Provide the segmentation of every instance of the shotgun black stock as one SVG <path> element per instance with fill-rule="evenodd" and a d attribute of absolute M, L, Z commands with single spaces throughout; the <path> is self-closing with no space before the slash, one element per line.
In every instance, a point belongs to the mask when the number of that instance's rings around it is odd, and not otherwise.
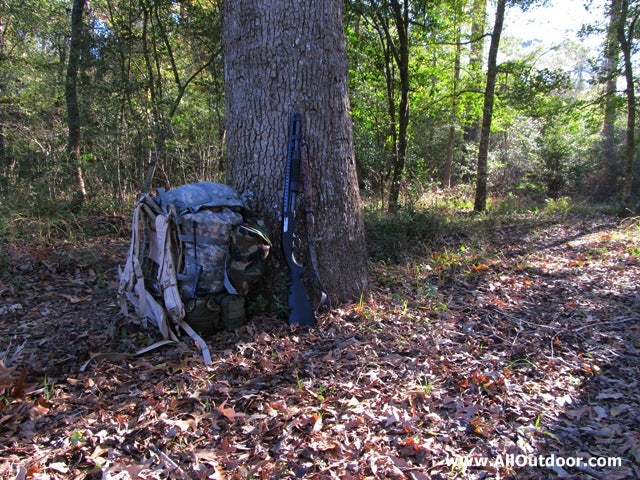
<path fill-rule="evenodd" d="M 314 311 L 303 283 L 304 267 L 296 261 L 293 252 L 293 238 L 295 227 L 295 216 L 296 196 L 300 191 L 300 172 L 302 139 L 301 134 L 301 114 L 291 111 L 289 118 L 288 141 L 282 217 L 283 215 L 281 242 L 282 250 L 288 270 L 288 283 L 289 291 L 288 296 L 289 316 L 288 321 L 290 325 L 314 326 L 316 322 Z"/>

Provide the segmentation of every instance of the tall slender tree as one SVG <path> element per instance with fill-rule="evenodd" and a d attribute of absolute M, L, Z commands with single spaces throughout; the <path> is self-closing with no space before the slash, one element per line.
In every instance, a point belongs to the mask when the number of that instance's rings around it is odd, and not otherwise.
<path fill-rule="evenodd" d="M 409 114 L 409 91 L 410 87 L 409 64 L 409 0 L 389 0 L 389 6 L 391 13 L 391 17 L 397 37 L 394 39 L 388 24 L 384 32 L 391 49 L 394 61 L 397 66 L 400 83 L 400 96 L 397 108 L 397 117 L 398 121 L 397 130 L 397 140 L 394 146 L 394 163 L 392 171 L 388 207 L 390 212 L 398 211 L 401 181 L 407 158 Z"/>
<path fill-rule="evenodd" d="M 601 145 L 603 156 L 603 162 L 600 168 L 601 175 L 600 184 L 596 190 L 596 197 L 610 197 L 612 188 L 619 184 L 619 158 L 616 137 L 616 119 L 618 111 L 617 82 L 619 75 L 620 46 L 618 40 L 618 27 L 620 13 L 619 0 L 610 0 L 609 9 L 609 21 L 606 33 L 602 69 L 604 92 L 604 113 L 601 131 Z"/>
<path fill-rule="evenodd" d="M 637 106 L 636 101 L 633 68 L 633 54 L 634 38 L 638 35 L 636 30 L 640 13 L 640 5 L 636 2 L 631 2 L 627 0 L 620 0 L 619 20 L 617 28 L 617 37 L 623 59 L 623 70 L 626 83 L 625 91 L 627 103 L 627 115 L 623 188 L 621 200 L 622 213 L 626 214 L 630 211 L 631 205 L 632 189 L 634 180 L 633 165 L 636 154 L 636 142 L 635 131 Z"/>
<path fill-rule="evenodd" d="M 484 96 L 483 116 L 477 165 L 476 188 L 474 203 L 474 211 L 482 211 L 486 210 L 487 194 L 488 168 L 487 169 L 488 159 L 489 143 L 493 111 L 495 89 L 498 70 L 497 59 L 507 0 L 498 0 L 497 5 L 493 30 L 492 32 L 487 65 L 487 78 Z"/>
<path fill-rule="evenodd" d="M 447 145 L 443 170 L 441 180 L 443 187 L 447 188 L 451 187 L 456 138 L 457 125 L 458 121 L 458 106 L 459 102 L 458 93 L 461 71 L 461 60 L 462 48 L 460 32 L 460 25 L 455 25 L 454 42 L 455 51 L 454 56 L 454 66 L 451 99 L 451 108 L 450 112 Z"/>
<path fill-rule="evenodd" d="M 386 84 L 387 122 L 387 151 L 389 175 L 390 180 L 388 200 L 388 210 L 393 212 L 398 210 L 402 179 L 406 165 L 408 148 L 410 80 L 410 24 L 412 18 L 420 9 L 421 2 L 411 2 L 407 0 L 361 0 L 351 2 L 351 9 L 361 15 L 376 34 L 384 60 L 378 65 L 384 74 Z M 411 7 L 415 8 L 414 12 L 410 11 Z"/>
<path fill-rule="evenodd" d="M 219 52 L 215 51 L 207 52 L 206 56 L 187 68 L 179 68 L 178 47 L 170 32 L 172 22 L 176 28 L 180 23 L 171 18 L 171 5 L 157 0 L 141 0 L 143 24 L 142 40 L 146 77 L 146 87 L 149 97 L 154 148 L 151 153 L 150 164 L 143 185 L 143 190 L 147 191 L 151 188 L 157 167 L 170 171 L 167 149 L 167 143 L 170 138 L 171 123 L 183 98 L 187 89 L 215 59 Z M 163 171 L 165 183 L 170 184 L 171 180 L 168 176 L 167 171 Z"/>
<path fill-rule="evenodd" d="M 87 194 L 82 169 L 80 155 L 81 129 L 81 120 L 78 96 L 78 76 L 82 53 L 83 16 L 87 0 L 74 0 L 71 15 L 71 34 L 65 86 L 65 91 L 67 110 L 68 140 L 67 145 L 67 152 L 70 164 L 74 169 L 77 183 L 75 201 L 80 204 L 85 203 Z"/>

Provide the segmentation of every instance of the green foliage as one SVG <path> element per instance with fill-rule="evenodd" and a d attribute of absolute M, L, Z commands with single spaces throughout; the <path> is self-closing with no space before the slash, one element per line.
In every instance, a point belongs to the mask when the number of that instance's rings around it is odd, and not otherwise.
<path fill-rule="evenodd" d="M 519 195 L 510 192 L 506 195 L 501 197 L 494 197 L 489 199 L 487 211 L 490 215 L 499 216 L 521 213 L 536 213 L 539 209 L 539 204 L 529 196 Z"/>
<path fill-rule="evenodd" d="M 500 77 L 500 89 L 499 94 L 502 100 L 517 110 L 535 118 L 545 117 L 552 110 L 561 107 L 566 99 L 556 94 L 570 91 L 571 84 L 569 76 L 561 70 L 552 70 L 545 68 L 539 70 L 534 68 L 530 63 L 524 60 L 513 60 L 502 63 L 499 67 Z"/>
<path fill-rule="evenodd" d="M 572 204 L 572 200 L 568 197 L 561 197 L 556 199 L 550 198 L 546 200 L 545 212 L 551 215 L 564 215 L 568 214 L 571 210 Z"/>
<path fill-rule="evenodd" d="M 222 168 L 223 106 L 220 24 L 219 2 L 190 2 L 178 5 L 174 2 L 97 2 L 86 12 L 79 90 L 82 121 L 81 166 L 90 199 L 120 209 L 139 188 L 152 158 L 158 158 L 157 184 L 177 184 L 197 179 L 217 177 Z M 0 154 L 0 193 L 20 197 L 35 209 L 51 204 L 56 208 L 71 200 L 76 174 L 65 154 L 67 134 L 64 92 L 69 24 L 68 2 L 28 0 L 1 6 L 4 26 L 0 68 L 1 101 L 0 108 L 3 142 Z"/>
<path fill-rule="evenodd" d="M 224 178 L 224 96 L 221 45 L 220 2 L 122 1 L 92 3 L 86 15 L 79 89 L 82 120 L 81 163 L 92 212 L 123 211 L 138 192 L 152 160 L 158 161 L 154 186 L 169 186 L 191 181 Z M 556 50 L 554 63 L 564 69 L 540 64 L 540 50 L 525 56 L 517 39 L 503 43 L 507 60 L 500 64 L 489 158 L 489 191 L 501 199 L 513 195 L 542 206 L 546 198 L 596 196 L 605 200 L 618 192 L 623 172 L 619 159 L 621 135 L 610 145 L 603 146 L 598 135 L 602 126 L 602 102 L 595 89 L 566 69 L 567 62 L 583 73 L 588 57 L 579 44 Z M 0 72 L 0 120 L 3 143 L 0 149 L 0 194 L 27 218 L 49 217 L 61 211 L 81 215 L 74 203 L 76 174 L 65 152 L 67 135 L 64 90 L 69 29 L 68 0 L 28 0 L 3 4 L 0 9 L 3 20 Z M 401 184 L 401 199 L 405 208 L 418 208 L 442 181 L 446 158 L 452 158 L 452 184 L 469 188 L 475 180 L 478 121 L 482 114 L 483 68 L 476 56 L 486 38 L 477 36 L 486 12 L 474 11 L 470 2 L 408 2 L 413 22 L 409 31 L 409 116 L 407 157 Z M 345 27 L 349 61 L 354 143 L 360 186 L 364 197 L 384 208 L 388 200 L 398 135 L 398 119 L 391 104 L 398 105 L 400 81 L 393 57 L 393 46 L 375 24 L 390 14 L 379 3 L 354 0 L 347 2 Z M 623 96 L 616 96 L 612 104 L 619 111 L 618 131 L 624 120 Z M 457 209 L 468 208 L 456 198 Z"/>
<path fill-rule="evenodd" d="M 491 192 L 499 196 L 514 194 L 541 202 L 547 197 L 555 198 L 565 195 L 581 196 L 586 182 L 595 180 L 590 174 L 602 160 L 593 150 L 602 121 L 601 111 L 595 109 L 583 80 L 566 72 L 567 62 L 582 72 L 586 67 L 586 53 L 577 45 L 555 52 L 555 62 L 564 68 L 552 68 L 549 63 L 539 67 L 541 51 L 536 51 L 529 56 L 518 55 L 519 43 L 514 42 L 508 60 L 500 64 L 489 160 L 489 180 Z M 453 183 L 474 181 L 477 143 L 472 131 L 482 112 L 482 95 L 484 80 L 473 63 L 462 69 L 459 78 L 455 79 L 456 39 L 465 41 L 473 19 L 471 8 L 460 9 L 460 3 L 441 2 L 425 10 L 428 20 L 411 28 L 412 38 L 410 56 L 411 108 L 409 130 L 409 151 L 402 184 L 405 205 L 410 207 L 441 178 L 448 150 L 453 149 Z M 375 30 L 363 18 L 357 7 L 367 2 L 349 2 L 352 9 L 347 24 L 351 65 L 351 85 L 356 154 L 361 184 L 366 195 L 384 207 L 389 190 L 391 132 L 389 127 L 393 122 L 386 105 L 383 62 L 385 58 L 379 46 Z M 461 60 L 466 66 L 471 60 L 471 50 L 463 50 Z"/>
<path fill-rule="evenodd" d="M 407 258 L 411 253 L 429 244 L 443 232 L 447 224 L 446 216 L 437 210 L 408 211 L 404 210 L 392 215 L 379 211 L 365 211 L 364 217 L 368 251 L 371 258 L 375 260 L 388 260 L 399 262 Z"/>

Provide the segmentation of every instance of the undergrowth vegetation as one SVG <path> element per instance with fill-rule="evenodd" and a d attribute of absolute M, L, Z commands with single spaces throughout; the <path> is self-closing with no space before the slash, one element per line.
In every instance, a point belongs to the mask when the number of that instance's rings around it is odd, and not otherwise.
<path fill-rule="evenodd" d="M 59 205 L 55 209 L 53 204 L 45 203 L 22 203 L 14 199 L 0 200 L 0 243 L 37 244 L 47 244 L 62 241 L 72 242 L 103 235 L 118 235 L 123 233 L 129 222 L 127 218 L 130 212 L 122 212 L 118 213 L 98 205 L 90 205 L 76 210 L 67 205 Z"/>
<path fill-rule="evenodd" d="M 427 253 L 431 250 L 440 250 L 444 248 L 443 258 L 461 254 L 468 256 L 471 249 L 481 249 L 490 241 L 489 232 L 494 231 L 496 226 L 537 224 L 552 221 L 555 217 L 572 216 L 582 216 L 589 217 L 601 214 L 615 215 L 618 207 L 612 204 L 604 205 L 597 205 L 576 201 L 568 197 L 535 202 L 509 195 L 505 197 L 492 199 L 486 212 L 480 213 L 472 211 L 472 198 L 459 195 L 448 197 L 430 195 L 426 200 L 410 209 L 405 209 L 393 214 L 370 208 L 365 209 L 364 216 L 368 253 L 371 260 L 400 263 Z"/>
<path fill-rule="evenodd" d="M 448 193 L 437 189 L 398 212 L 392 214 L 368 204 L 364 209 L 364 217 L 368 254 L 371 260 L 399 263 L 443 246 L 450 248 L 449 243 L 456 238 L 463 249 L 482 246 L 465 244 L 465 238 L 475 238 L 474 242 L 482 241 L 488 230 L 500 225 L 536 222 L 556 216 L 576 215 L 591 216 L 603 213 L 613 215 L 619 210 L 616 204 L 596 205 L 577 201 L 567 197 L 536 202 L 510 195 L 490 199 L 487 211 L 483 213 L 474 212 L 472 193 L 461 190 L 452 190 Z M 130 199 L 126 210 L 117 210 L 111 205 L 94 203 L 76 209 L 70 204 L 55 205 L 45 202 L 24 202 L 15 198 L 0 199 L 0 244 L 45 245 L 62 241 L 71 243 L 105 235 L 128 237 L 130 211 L 135 199 Z"/>

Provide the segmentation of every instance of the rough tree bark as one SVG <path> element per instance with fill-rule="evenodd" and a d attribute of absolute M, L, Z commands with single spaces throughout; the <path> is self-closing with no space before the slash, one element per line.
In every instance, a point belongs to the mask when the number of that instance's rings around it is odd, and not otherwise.
<path fill-rule="evenodd" d="M 302 113 L 302 134 L 308 146 L 314 195 L 316 243 L 321 278 L 334 301 L 349 300 L 362 294 L 367 282 L 366 252 L 353 146 L 347 87 L 347 61 L 343 25 L 343 2 L 339 0 L 323 0 L 311 2 L 279 0 L 241 0 L 223 3 L 223 48 L 225 72 L 228 181 L 247 196 L 251 208 L 266 221 L 273 233 L 273 262 L 276 270 L 282 271 L 283 265 L 279 247 L 280 215 L 283 188 L 289 111 Z M 303 210 L 299 208 L 299 219 L 303 218 Z"/>

